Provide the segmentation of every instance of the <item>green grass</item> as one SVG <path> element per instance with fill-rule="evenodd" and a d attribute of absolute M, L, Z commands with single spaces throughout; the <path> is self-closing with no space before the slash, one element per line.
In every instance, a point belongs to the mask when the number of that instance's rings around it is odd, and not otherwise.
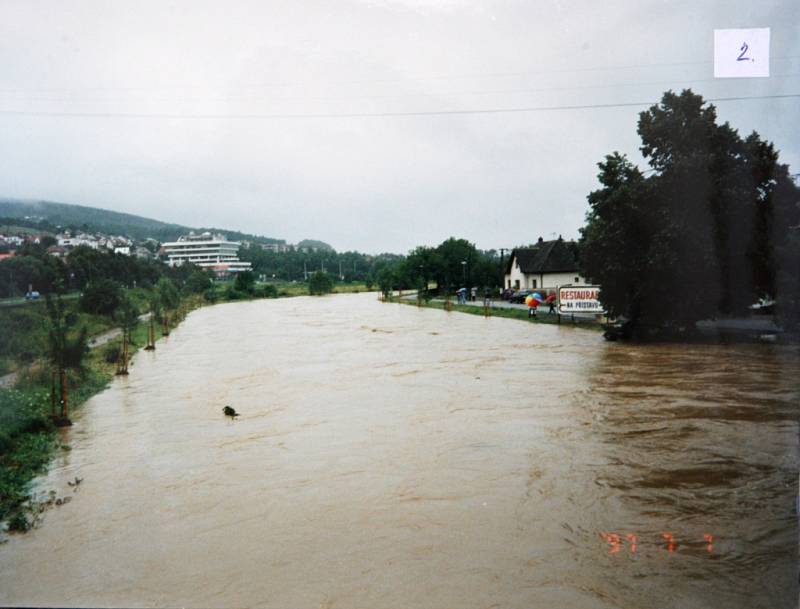
<path fill-rule="evenodd" d="M 256 282 L 256 288 L 267 285 L 273 285 L 278 291 L 278 297 L 285 297 L 308 296 L 309 292 L 308 284 L 304 282 L 298 282 L 294 283 L 286 281 L 276 280 L 277 281 Z M 357 283 L 340 283 L 334 284 L 333 293 L 357 293 L 370 291 L 362 281 Z M 216 281 L 213 288 L 217 294 L 219 303 L 225 301 L 228 287 L 233 285 L 233 280 L 226 281 Z"/>
<path fill-rule="evenodd" d="M 45 470 L 58 443 L 52 424 L 47 417 L 49 410 L 49 392 L 41 387 L 26 387 L 22 389 L 0 390 L 0 521 L 8 519 L 14 521 L 13 529 L 24 530 L 22 524 L 26 519 L 22 505 L 28 500 L 28 486 L 33 477 Z"/>

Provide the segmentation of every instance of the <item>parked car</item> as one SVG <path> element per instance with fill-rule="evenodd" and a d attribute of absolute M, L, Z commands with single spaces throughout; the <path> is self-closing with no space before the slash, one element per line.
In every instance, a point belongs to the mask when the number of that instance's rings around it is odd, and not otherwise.
<path fill-rule="evenodd" d="M 524 303 L 525 299 L 529 294 L 533 293 L 533 290 L 523 289 L 524 290 L 519 290 L 513 293 L 510 297 L 509 302 L 514 303 Z"/>

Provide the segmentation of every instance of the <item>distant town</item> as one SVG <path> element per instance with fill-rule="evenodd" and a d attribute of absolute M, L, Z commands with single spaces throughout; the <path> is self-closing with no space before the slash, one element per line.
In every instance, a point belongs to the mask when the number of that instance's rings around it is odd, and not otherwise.
<path fill-rule="evenodd" d="M 229 240 L 223 233 L 199 232 L 190 231 L 174 241 L 162 243 L 154 238 L 135 239 L 127 235 L 117 234 L 106 234 L 98 231 L 65 229 L 54 234 L 48 231 L 39 231 L 28 226 L 15 226 L 15 219 L 8 219 L 6 226 L 0 224 L 0 261 L 13 258 L 26 243 L 45 246 L 47 254 L 56 258 L 63 258 L 76 248 L 81 247 L 144 259 L 161 259 L 172 267 L 187 263 L 191 263 L 212 272 L 220 279 L 233 273 L 252 269 L 252 263 L 238 260 L 238 249 L 255 247 L 267 252 L 280 253 L 315 253 L 332 250 L 324 245 L 313 245 L 278 243 L 258 243 L 247 240 L 237 241 Z M 46 219 L 36 216 L 26 216 L 21 220 L 27 224 L 40 223 Z"/>

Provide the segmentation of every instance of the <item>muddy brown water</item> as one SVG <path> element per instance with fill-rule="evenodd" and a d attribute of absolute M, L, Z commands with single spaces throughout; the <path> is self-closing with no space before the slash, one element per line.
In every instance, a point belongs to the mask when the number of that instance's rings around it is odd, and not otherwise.
<path fill-rule="evenodd" d="M 39 527 L 0 546 L 0 605 L 354 607 L 687 608 L 789 608 L 797 602 L 797 522 L 794 507 L 798 477 L 798 349 L 771 345 L 628 345 L 604 342 L 597 332 L 379 303 L 372 294 L 225 304 L 196 311 L 152 353 L 138 352 L 130 377 L 118 380 L 84 406 L 64 439 L 72 446 L 35 485 L 39 492 L 73 497 L 68 504 L 45 511 Z M 220 411 L 230 403 L 242 416 L 231 422 Z M 67 484 L 77 476 L 84 479 L 76 490 Z"/>

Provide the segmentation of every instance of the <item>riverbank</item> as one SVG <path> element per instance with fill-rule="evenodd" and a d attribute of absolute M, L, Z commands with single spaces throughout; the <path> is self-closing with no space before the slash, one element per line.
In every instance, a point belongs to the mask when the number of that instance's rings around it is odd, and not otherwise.
<path fill-rule="evenodd" d="M 10 531 L 25 531 L 35 522 L 39 507 L 30 503 L 29 486 L 34 477 L 45 470 L 53 457 L 59 450 L 70 450 L 69 446 L 62 443 L 60 437 L 49 416 L 51 412 L 51 386 L 50 367 L 43 360 L 37 360 L 13 373 L 13 387 L 0 388 L 0 523 L 7 522 Z M 90 398 L 106 388 L 115 375 L 119 346 L 115 340 L 122 332 L 102 324 L 94 324 L 95 334 L 88 342 L 90 349 L 81 371 L 68 373 L 69 401 L 70 412 L 76 411 Z M 174 329 L 191 310 L 207 304 L 199 295 L 184 296 L 181 304 L 169 320 L 168 329 Z M 142 348 L 146 344 L 150 315 L 142 315 L 130 338 L 134 347 Z M 155 336 L 161 337 L 161 325 Z"/>
<path fill-rule="evenodd" d="M 568 325 L 596 331 L 602 331 L 602 324 L 593 318 L 582 318 L 562 315 L 559 320 L 558 314 L 548 314 L 544 311 L 539 311 L 536 316 L 529 316 L 528 309 L 524 307 L 504 306 L 498 306 L 502 303 L 492 303 L 489 307 L 485 307 L 482 302 L 475 302 L 464 304 L 457 304 L 452 300 L 448 306 L 446 301 L 442 299 L 418 300 L 415 295 L 409 296 L 393 297 L 385 301 L 418 307 L 423 307 L 489 317 L 496 317 L 519 320 L 531 323 L 554 325 Z"/>
<path fill-rule="evenodd" d="M 3 377 L 0 387 L 0 523 L 7 522 L 9 530 L 26 531 L 36 519 L 38 507 L 30 503 L 29 485 L 35 476 L 43 472 L 58 451 L 71 449 L 60 441 L 59 436 L 48 417 L 50 413 L 50 379 L 48 366 L 41 361 L 35 361 Z M 69 375 L 69 402 L 70 412 L 77 410 L 90 398 L 105 389 L 114 377 L 116 369 L 116 356 L 119 346 L 113 340 L 121 335 L 107 320 L 89 319 L 92 337 L 89 342 L 90 350 L 83 373 Z M 185 296 L 177 310 L 169 319 L 171 329 L 177 326 L 192 309 L 229 302 L 224 298 L 229 285 L 219 283 L 214 289 L 220 297 L 212 301 L 198 294 Z M 283 284 L 270 296 L 249 295 L 236 300 L 258 300 L 264 298 L 283 298 L 309 295 L 307 284 Z M 144 315 L 132 334 L 133 346 L 140 349 L 146 344 L 149 323 Z M 344 284 L 335 287 L 334 293 L 356 293 L 368 291 L 364 284 Z M 161 337 L 161 325 L 157 324 L 156 337 Z"/>

